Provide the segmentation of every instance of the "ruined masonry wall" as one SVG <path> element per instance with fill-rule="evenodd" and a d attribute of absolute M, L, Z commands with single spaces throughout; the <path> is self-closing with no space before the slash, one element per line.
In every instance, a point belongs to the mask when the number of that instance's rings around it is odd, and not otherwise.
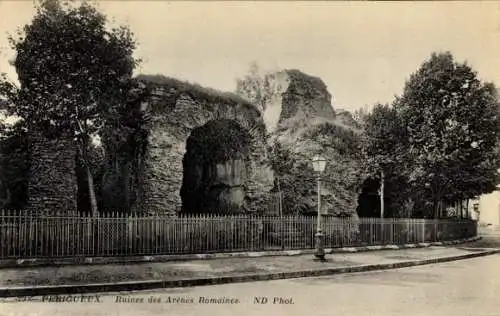
<path fill-rule="evenodd" d="M 30 134 L 30 141 L 31 161 L 30 174 L 30 178 L 28 186 L 28 195 L 29 197 L 28 210 L 34 213 L 41 214 L 58 214 L 77 215 L 77 191 L 76 166 L 76 149 L 70 138 L 48 139 L 42 136 L 35 134 Z"/>
<path fill-rule="evenodd" d="M 180 193 L 183 177 L 183 158 L 186 151 L 186 142 L 192 130 L 216 119 L 230 119 L 235 121 L 252 136 L 251 155 L 247 161 L 246 166 L 249 177 L 245 184 L 247 201 L 246 207 L 249 212 L 255 212 L 264 211 L 263 206 L 268 198 L 267 194 L 273 186 L 273 173 L 267 161 L 263 124 L 260 114 L 256 109 L 249 108 L 248 104 L 213 102 L 195 99 L 187 93 L 180 93 L 172 88 L 164 87 L 156 90 L 155 97 L 145 106 L 145 110 L 149 112 L 151 126 L 144 168 L 143 194 L 138 206 L 150 214 L 165 214 L 176 215 L 181 209 L 182 204 Z"/>

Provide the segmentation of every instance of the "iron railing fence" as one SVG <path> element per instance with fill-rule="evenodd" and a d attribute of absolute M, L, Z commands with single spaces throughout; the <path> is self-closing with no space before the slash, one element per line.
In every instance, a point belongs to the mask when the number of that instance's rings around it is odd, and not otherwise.
<path fill-rule="evenodd" d="M 157 255 L 278 250 L 293 250 L 313 248 L 317 222 L 316 216 L 226 216 L 204 215 L 179 217 L 163 216 L 139 216 L 111 213 L 94 217 L 64 216 L 66 215 L 43 216 L 0 211 L 0 259 L 13 258 L 44 258 L 114 256 Z M 399 244 L 441 241 L 472 237 L 477 235 L 477 222 L 472 220 L 444 220 L 401 218 L 389 219 L 367 218 L 353 219 L 324 216 L 322 229 L 325 235 L 325 248 L 372 245 Z"/>

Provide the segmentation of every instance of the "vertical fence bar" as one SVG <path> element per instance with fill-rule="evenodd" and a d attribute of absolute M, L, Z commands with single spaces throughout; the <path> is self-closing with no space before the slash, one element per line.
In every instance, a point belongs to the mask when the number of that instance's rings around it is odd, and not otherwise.
<path fill-rule="evenodd" d="M 8 257 L 8 253 L 5 248 L 7 247 L 8 243 L 7 244 L 6 233 L 6 229 L 5 216 L 4 209 L 1 209 L 0 212 L 0 254 L 1 258 L 5 258 Z"/>
<path fill-rule="evenodd" d="M 87 252 L 88 254 L 92 256 L 96 254 L 96 251 L 100 251 L 94 246 L 101 244 L 99 243 L 101 236 L 101 230 L 102 222 L 101 217 L 99 217 L 95 218 L 92 214 L 88 214 L 87 217 L 89 224 L 88 228 L 89 232 L 89 237 L 87 247 L 88 247 Z M 102 215 L 105 216 L 105 214 Z"/>
<path fill-rule="evenodd" d="M 62 244 L 62 248 L 63 256 L 69 256 L 70 254 L 70 250 L 71 236 L 69 232 L 70 228 L 70 221 L 71 217 L 65 217 L 63 229 L 63 240 L 66 241 Z"/>
<path fill-rule="evenodd" d="M 115 231 L 114 230 L 114 218 L 116 210 L 113 210 L 108 213 L 108 217 L 105 222 L 105 229 L 103 232 L 104 236 L 103 234 L 102 238 L 105 242 L 106 248 L 105 255 L 108 256 L 112 254 L 113 250 L 113 238 L 109 238 L 114 235 Z"/>
<path fill-rule="evenodd" d="M 82 256 L 86 256 L 90 254 L 88 251 L 91 236 L 90 235 L 90 226 L 91 224 L 89 218 L 86 213 L 85 215 L 84 213 L 82 220 L 81 230 L 82 238 L 81 244 L 82 248 Z"/>
<path fill-rule="evenodd" d="M 173 246 L 172 248 L 174 253 L 178 253 L 180 252 L 178 248 L 179 243 L 178 239 L 180 238 L 178 236 L 180 232 L 179 227 L 180 218 L 175 218 L 172 232 L 174 243 L 173 241 Z"/>
<path fill-rule="evenodd" d="M 58 226 L 61 214 L 60 213 L 58 209 L 55 214 L 56 216 L 51 220 L 52 240 L 52 252 L 53 252 L 52 256 L 54 257 L 58 257 L 59 253 L 58 251 L 59 243 L 58 229 L 59 225 Z"/>
<path fill-rule="evenodd" d="M 27 222 L 28 218 L 26 213 L 25 211 L 21 211 L 23 212 L 17 214 L 21 215 L 22 227 L 22 232 L 21 237 L 22 235 L 21 247 L 21 251 L 19 254 L 20 257 L 26 257 L 28 252 L 27 246 L 27 242 L 29 241 L 27 238 Z"/>
<path fill-rule="evenodd" d="M 165 221 L 164 221 L 167 226 L 168 229 L 166 241 L 169 241 L 166 243 L 167 249 L 169 254 L 175 253 L 175 248 L 176 240 L 175 231 L 177 219 L 177 217 L 170 217 L 171 221 L 167 222 L 165 218 Z"/>
<path fill-rule="evenodd" d="M 438 240 L 438 231 L 439 233 L 438 220 L 436 219 L 433 220 L 434 228 L 434 241 L 437 242 Z"/>
<path fill-rule="evenodd" d="M 81 216 L 78 217 L 74 216 L 71 222 L 72 226 L 72 230 L 70 233 L 73 242 L 72 243 L 72 247 L 73 247 L 72 251 L 74 251 L 73 255 L 79 256 L 81 255 L 79 241 L 81 240 L 80 231 Z"/>
<path fill-rule="evenodd" d="M 99 218 L 91 217 L 92 224 L 93 230 L 97 232 L 94 238 L 94 233 L 92 234 L 93 240 L 92 245 L 91 243 L 92 254 L 97 256 L 105 254 L 106 250 L 106 241 L 104 237 L 104 233 L 107 229 L 106 225 L 107 219 L 109 216 L 108 211 L 105 211 Z"/>
<path fill-rule="evenodd" d="M 59 254 L 58 251 L 59 241 L 58 243 L 59 238 L 58 233 L 58 225 L 60 217 L 59 216 L 61 215 L 58 209 L 55 214 L 56 216 L 54 219 L 53 217 L 51 222 L 52 238 L 52 249 L 53 253 L 52 256 L 57 258 Z"/>
<path fill-rule="evenodd" d="M 15 219 L 13 215 L 13 210 L 9 210 L 9 220 L 10 224 L 9 225 L 9 229 L 10 233 L 8 234 L 12 237 L 10 237 L 11 249 L 11 256 L 14 257 L 16 256 L 17 241 L 18 237 L 17 239 L 16 228 L 15 230 L 16 223 Z"/>
<path fill-rule="evenodd" d="M 97 218 L 96 218 L 91 214 L 87 214 L 87 218 L 89 223 L 88 230 L 89 228 L 89 234 L 88 247 L 87 251 L 90 256 L 92 256 L 97 252 L 95 251 L 99 251 L 99 248 L 96 249 L 96 244 L 99 245 L 100 243 L 102 222 L 101 217 Z M 105 214 L 102 214 L 103 217 L 105 217 Z"/>
<path fill-rule="evenodd" d="M 158 241 L 157 245 L 158 249 L 158 254 L 164 254 L 165 240 L 166 230 L 165 232 L 164 218 L 158 216 L 157 218 L 158 230 Z"/>
<path fill-rule="evenodd" d="M 420 221 L 422 228 L 422 233 L 421 242 L 424 243 L 426 242 L 426 223 L 425 219 L 424 219 Z"/>
<path fill-rule="evenodd" d="M 12 210 L 12 219 L 13 225 L 12 225 L 14 240 L 14 251 L 13 253 L 14 257 L 18 257 L 20 252 L 21 243 L 20 220 L 20 219 L 15 212 L 15 210 Z"/>
<path fill-rule="evenodd" d="M 110 238 L 107 235 L 111 232 L 112 226 L 112 222 L 114 210 L 112 210 L 107 213 L 105 218 L 104 219 L 103 228 L 101 231 L 102 235 L 101 236 L 101 242 L 103 243 L 103 247 L 104 249 L 100 252 L 97 254 L 99 255 L 103 254 L 107 256 L 110 255 L 112 246 Z"/>
<path fill-rule="evenodd" d="M 154 236 L 153 244 L 154 250 L 154 254 L 158 254 L 159 245 L 158 241 L 159 231 L 159 224 L 157 218 L 157 216 L 156 215 L 152 221 Z"/>
<path fill-rule="evenodd" d="M 6 250 L 8 258 L 13 256 L 13 243 L 12 230 L 11 225 L 12 227 L 12 221 L 10 217 L 10 211 L 6 209 L 5 216 L 5 227 L 7 248 Z"/>
<path fill-rule="evenodd" d="M 47 227 L 46 223 L 47 219 L 46 217 L 41 217 L 40 220 L 40 256 L 45 257 L 47 253 Z"/>
<path fill-rule="evenodd" d="M 369 236 L 369 240 L 368 244 L 373 244 L 375 240 L 373 226 L 373 219 L 369 219 L 368 221 L 369 229 L 370 227 Z"/>
<path fill-rule="evenodd" d="M 28 241 L 27 239 L 28 245 L 28 257 L 32 257 L 33 255 L 33 238 L 34 240 L 33 231 L 33 220 L 31 210 L 30 210 L 27 215 L 29 217 L 27 218 L 28 224 Z"/>
<path fill-rule="evenodd" d="M 49 235 L 47 236 L 49 237 L 48 241 L 49 255 L 50 257 L 54 257 L 54 227 L 53 223 L 54 219 L 53 217 L 47 217 L 47 223 Z M 57 217 L 57 212 L 56 215 Z"/>
<path fill-rule="evenodd" d="M 46 226 L 47 219 L 46 217 L 42 217 L 40 223 L 40 233 L 41 241 L 40 239 L 41 256 L 45 257 L 47 253 L 47 224 Z"/>

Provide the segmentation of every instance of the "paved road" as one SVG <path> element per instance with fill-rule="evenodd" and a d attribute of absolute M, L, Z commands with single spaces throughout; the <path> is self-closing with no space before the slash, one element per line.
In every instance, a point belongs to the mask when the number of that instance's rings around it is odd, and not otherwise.
<path fill-rule="evenodd" d="M 485 257 L 403 269 L 355 274 L 347 274 L 328 277 L 234 284 L 133 293 L 122 293 L 106 294 L 99 297 L 101 303 L 95 302 L 92 297 L 85 298 L 91 302 L 83 303 L 15 302 L 11 300 L 0 304 L 0 315 L 48 315 L 52 316 L 67 315 L 138 315 L 181 315 L 185 316 L 196 315 L 301 315 L 328 316 L 353 315 L 472 315 L 476 316 L 493 315 L 500 316 L 500 254 Z M 221 304 L 200 302 L 200 298 L 221 298 L 234 299 L 240 302 Z M 254 302 L 255 297 L 267 297 L 268 304 L 258 304 Z M 159 303 L 147 302 L 150 297 L 158 298 L 164 302 Z M 165 303 L 169 299 L 185 301 L 176 303 Z M 120 295 L 121 302 L 117 303 L 116 295 Z"/>
<path fill-rule="evenodd" d="M 479 234 L 482 238 L 481 240 L 468 244 L 477 247 L 500 248 L 500 226 L 489 226 L 487 227 L 481 227 L 479 230 Z"/>

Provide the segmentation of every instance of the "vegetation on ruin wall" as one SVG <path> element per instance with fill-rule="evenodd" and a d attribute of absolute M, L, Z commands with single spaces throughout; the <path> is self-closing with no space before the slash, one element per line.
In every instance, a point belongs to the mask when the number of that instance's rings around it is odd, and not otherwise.
<path fill-rule="evenodd" d="M 317 189 L 315 173 L 312 169 L 310 158 L 312 153 L 321 153 L 327 160 L 327 166 L 322 176 L 322 198 L 329 214 L 341 216 L 350 216 L 356 213 L 357 196 L 365 175 L 361 166 L 360 153 L 360 136 L 355 132 L 330 122 L 324 122 L 317 125 L 310 126 L 301 131 L 300 136 L 292 141 L 275 142 L 272 158 L 273 168 L 279 180 L 283 198 L 283 209 L 284 213 L 307 214 L 316 213 L 317 201 Z"/>
<path fill-rule="evenodd" d="M 149 86 L 145 86 L 134 80 L 134 86 L 130 90 L 126 103 L 117 113 L 114 120 L 108 120 L 101 134 L 102 146 L 106 155 L 99 168 L 100 172 L 97 179 L 100 184 L 100 207 L 101 211 L 114 210 L 120 210 L 124 212 L 130 212 L 141 194 L 142 170 L 148 144 L 149 126 L 149 116 L 141 110 L 141 103 L 146 101 L 150 96 L 151 90 Z"/>
<path fill-rule="evenodd" d="M 297 70 L 285 70 L 289 84 L 286 88 L 280 85 L 276 73 L 265 73 L 253 62 L 247 74 L 237 81 L 236 92 L 256 104 L 264 111 L 267 104 L 276 97 L 280 98 L 287 93 L 292 97 L 282 102 L 282 111 L 277 129 L 268 136 L 268 150 L 275 175 L 275 192 L 281 191 L 283 204 L 283 214 L 317 214 L 317 183 L 311 162 L 312 154 L 322 154 L 328 161 L 326 170 L 322 175 L 322 198 L 328 213 L 340 216 L 350 216 L 356 213 L 357 198 L 364 176 L 361 160 L 361 142 L 360 131 L 357 126 L 348 124 L 348 120 L 336 120 L 333 109 L 320 109 L 321 106 L 328 107 L 329 93 L 326 86 L 321 79 L 307 75 Z M 320 106 L 311 101 L 320 99 L 324 104 Z M 312 115 L 312 118 L 304 115 Z"/>
<path fill-rule="evenodd" d="M 161 75 L 149 75 L 141 74 L 135 77 L 136 79 L 147 84 L 153 88 L 151 89 L 160 88 L 168 89 L 168 93 L 171 93 L 172 101 L 168 106 L 174 106 L 177 99 L 180 95 L 184 94 L 188 95 L 194 99 L 207 104 L 215 104 L 219 103 L 223 104 L 236 105 L 240 104 L 254 111 L 257 116 L 259 113 L 255 106 L 247 100 L 234 93 L 221 91 L 214 89 L 202 86 L 196 83 L 192 83 Z"/>

